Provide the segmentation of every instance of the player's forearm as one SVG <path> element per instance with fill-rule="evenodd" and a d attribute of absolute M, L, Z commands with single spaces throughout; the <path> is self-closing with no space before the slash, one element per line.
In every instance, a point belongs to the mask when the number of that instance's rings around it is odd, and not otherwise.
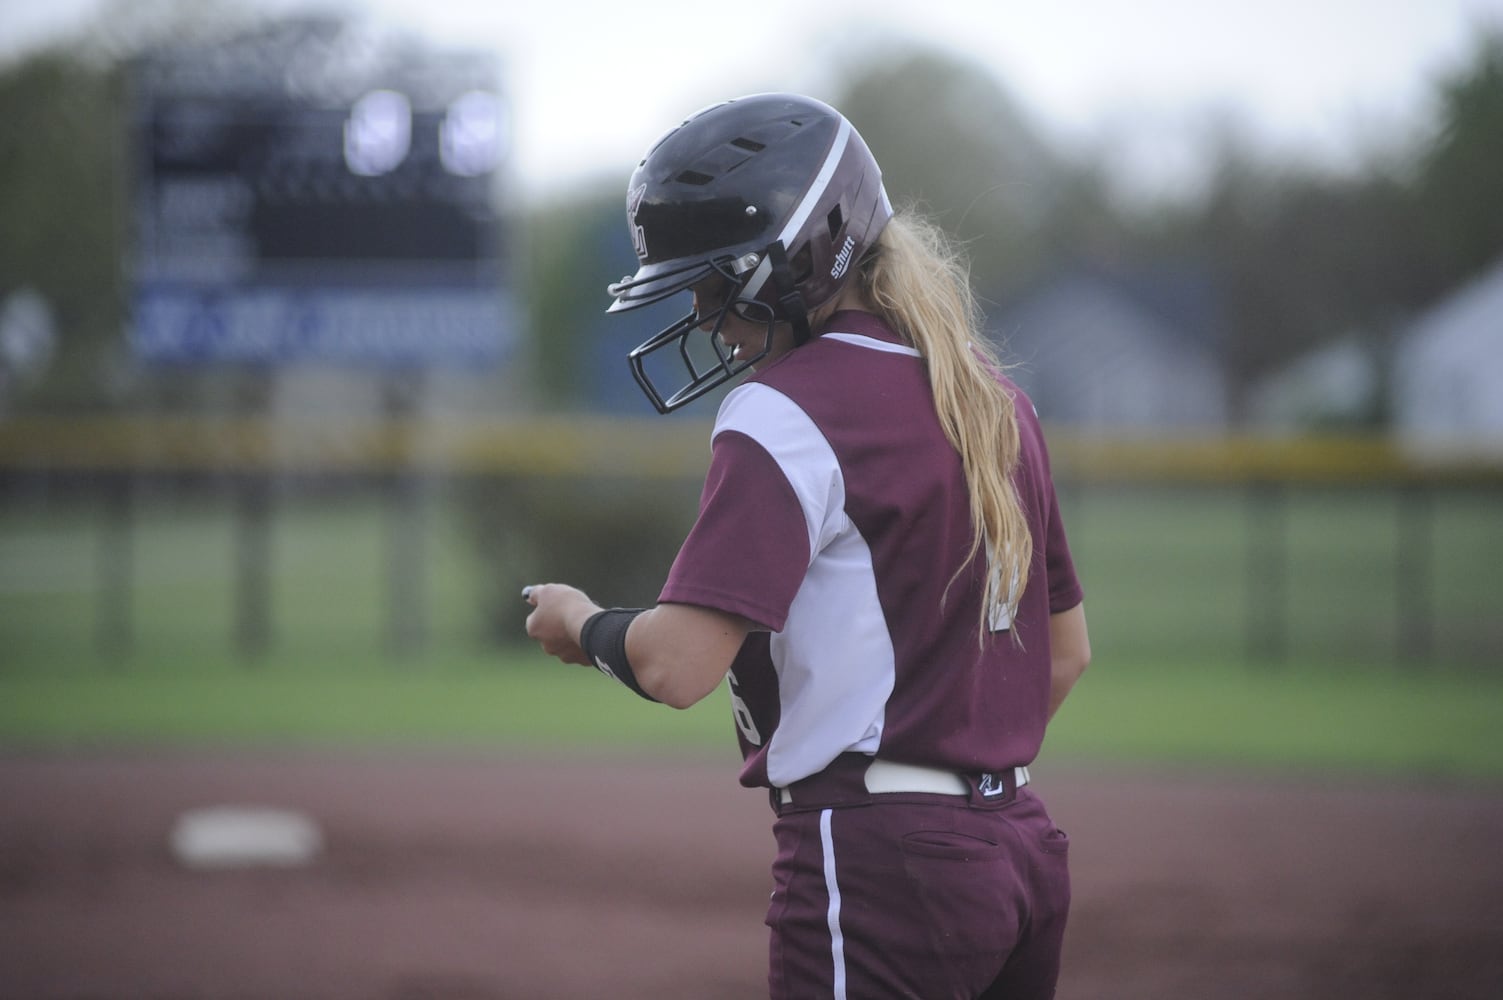
<path fill-rule="evenodd" d="M 1051 677 L 1051 686 L 1048 718 L 1051 720 L 1069 695 L 1080 675 L 1079 671 L 1073 673 L 1061 671 L 1056 671 Z"/>
<path fill-rule="evenodd" d="M 738 618 L 712 609 L 680 604 L 662 604 L 637 617 L 627 634 L 627 651 L 640 686 L 657 700 L 676 708 L 689 708 L 714 691 L 724 678 L 748 631 L 746 625 Z"/>

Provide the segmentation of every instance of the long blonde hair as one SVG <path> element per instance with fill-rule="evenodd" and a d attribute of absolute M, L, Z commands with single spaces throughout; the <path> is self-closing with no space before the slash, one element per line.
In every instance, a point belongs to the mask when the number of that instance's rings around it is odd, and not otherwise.
<path fill-rule="evenodd" d="M 858 273 L 862 292 L 887 323 L 921 353 L 926 362 L 939 420 L 946 436 L 961 458 L 969 492 L 973 535 L 968 556 L 949 581 L 951 586 L 985 544 L 990 568 L 981 606 L 980 639 L 985 640 L 996 612 L 1004 610 L 1010 623 L 1026 583 L 1033 550 L 1031 532 L 1012 478 L 1020 456 L 1020 438 L 1013 398 L 994 377 L 1003 367 L 981 331 L 981 316 L 970 286 L 968 262 L 944 231 L 918 213 L 905 209 L 891 219 Z"/>

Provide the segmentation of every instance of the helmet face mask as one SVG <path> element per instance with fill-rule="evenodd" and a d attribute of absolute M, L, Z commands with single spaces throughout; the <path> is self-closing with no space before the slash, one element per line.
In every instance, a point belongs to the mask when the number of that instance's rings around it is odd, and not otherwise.
<path fill-rule="evenodd" d="M 734 277 L 712 267 L 708 276 L 701 276 L 696 287 L 718 272 L 725 278 L 717 295 L 696 295 L 690 312 L 630 352 L 627 358 L 636 381 L 659 412 L 665 414 L 705 395 L 760 363 L 772 350 L 777 321 L 773 309 L 765 303 L 742 295 L 748 275 Z M 728 321 L 748 330 L 761 326 L 761 347 L 738 358 L 723 334 Z M 671 359 L 658 365 L 651 363 L 670 348 L 675 348 L 682 371 L 672 383 L 680 387 L 666 393 L 658 384 L 670 380 L 663 368 L 675 369 Z M 747 342 L 756 343 L 755 333 Z"/>
<path fill-rule="evenodd" d="M 876 164 L 856 130 L 837 111 L 812 99 L 786 94 L 765 94 L 724 102 L 696 114 L 657 141 L 634 172 L 628 187 L 627 216 L 640 269 L 609 287 L 612 313 L 644 307 L 697 287 L 717 273 L 727 281 L 724 303 L 716 311 L 692 312 L 630 352 L 631 369 L 643 391 L 660 412 L 670 412 L 738 376 L 769 355 L 777 324 L 789 324 L 797 344 L 809 337 L 808 315 L 837 296 L 892 214 Z M 647 370 L 646 358 L 676 344 L 689 380 L 680 389 L 664 392 Z M 732 316 L 739 327 L 747 323 L 765 326 L 764 347 L 751 358 L 745 348 L 734 358 L 720 335 Z M 711 351 L 696 350 L 690 342 L 699 332 L 708 333 Z"/>

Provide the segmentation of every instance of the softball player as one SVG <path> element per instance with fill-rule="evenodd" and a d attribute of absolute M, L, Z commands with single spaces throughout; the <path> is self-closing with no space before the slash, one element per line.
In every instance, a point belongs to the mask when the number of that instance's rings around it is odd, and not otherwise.
<path fill-rule="evenodd" d="M 727 681 L 744 762 L 741 783 L 769 789 L 778 851 L 773 867 L 769 983 L 772 997 L 1052 997 L 1069 901 L 1067 843 L 1028 778 L 1048 721 L 1090 660 L 1083 604 L 1055 497 L 1043 435 L 1031 404 L 986 351 L 963 268 L 940 232 L 912 213 L 893 214 L 871 152 L 847 120 L 828 106 L 800 96 L 770 93 L 708 107 L 659 139 L 632 174 L 627 216 L 640 268 L 611 288 L 616 312 L 690 292 L 690 313 L 629 354 L 632 371 L 656 408 L 666 413 L 743 374 L 720 406 L 699 514 L 653 609 L 603 608 L 561 583 L 528 587 L 528 633 L 562 661 L 593 665 L 645 698 L 687 708 Z M 661 350 L 684 360 L 683 383 L 664 387 L 649 359 Z M 689 340 L 709 336 L 712 362 L 696 362 Z"/>

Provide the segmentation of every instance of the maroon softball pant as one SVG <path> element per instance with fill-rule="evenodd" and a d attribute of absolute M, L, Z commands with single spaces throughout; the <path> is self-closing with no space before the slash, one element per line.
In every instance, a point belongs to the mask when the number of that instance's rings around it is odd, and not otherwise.
<path fill-rule="evenodd" d="M 1067 836 L 1053 824 L 1042 801 L 1026 786 L 1008 795 L 1006 803 L 978 805 L 961 797 L 923 794 L 875 796 L 870 804 L 781 812 L 773 827 L 779 851 L 773 868 L 774 890 L 766 921 L 771 931 L 769 985 L 772 999 L 822 997 L 856 1000 L 893 997 L 1040 1000 L 1054 996 L 1070 896 Z"/>

